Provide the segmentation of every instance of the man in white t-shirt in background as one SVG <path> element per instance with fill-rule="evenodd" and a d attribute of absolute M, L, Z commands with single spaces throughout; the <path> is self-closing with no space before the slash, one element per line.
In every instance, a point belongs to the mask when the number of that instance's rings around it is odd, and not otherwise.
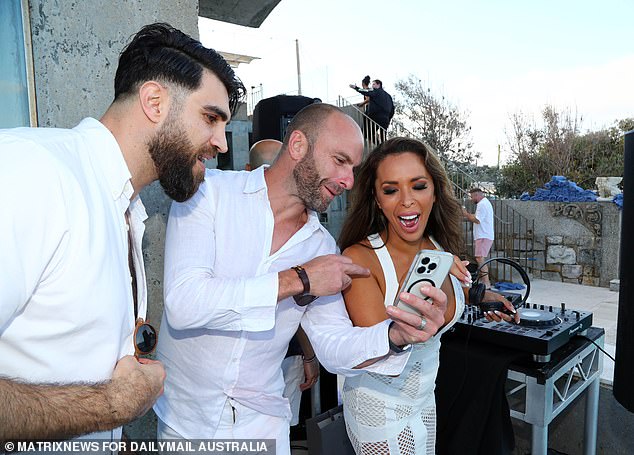
<path fill-rule="evenodd" d="M 474 188 L 469 191 L 471 201 L 476 204 L 476 210 L 474 214 L 469 213 L 464 207 L 463 212 L 465 218 L 473 223 L 474 254 L 479 267 L 482 267 L 480 274 L 482 283 L 489 289 L 491 286 L 488 274 L 488 267 L 481 265 L 486 261 L 494 239 L 494 214 L 492 205 L 489 200 L 485 197 L 483 191 L 479 188 Z"/>

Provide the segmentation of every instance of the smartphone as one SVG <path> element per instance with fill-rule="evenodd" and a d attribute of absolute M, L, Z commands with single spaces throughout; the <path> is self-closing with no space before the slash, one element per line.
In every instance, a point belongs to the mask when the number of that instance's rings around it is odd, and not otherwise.
<path fill-rule="evenodd" d="M 399 299 L 400 292 L 407 292 L 426 300 L 430 299 L 420 292 L 420 287 L 426 283 L 436 287 L 440 287 L 444 281 L 454 261 L 454 257 L 451 253 L 435 250 L 421 250 L 416 255 L 410 267 L 406 277 L 397 295 L 393 304 L 399 308 L 414 314 L 420 315 L 419 311 L 411 307 L 407 304 Z"/>

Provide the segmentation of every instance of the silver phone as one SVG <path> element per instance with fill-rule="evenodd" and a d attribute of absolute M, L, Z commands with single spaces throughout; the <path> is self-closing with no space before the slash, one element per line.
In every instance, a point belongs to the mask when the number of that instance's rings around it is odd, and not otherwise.
<path fill-rule="evenodd" d="M 454 261 L 454 257 L 451 253 L 435 250 L 421 250 L 416 255 L 410 267 L 406 277 L 397 295 L 393 304 L 399 308 L 414 314 L 420 315 L 420 312 L 399 299 L 400 292 L 407 292 L 426 300 L 430 298 L 420 293 L 420 287 L 426 283 L 436 287 L 440 287 L 444 281 Z"/>

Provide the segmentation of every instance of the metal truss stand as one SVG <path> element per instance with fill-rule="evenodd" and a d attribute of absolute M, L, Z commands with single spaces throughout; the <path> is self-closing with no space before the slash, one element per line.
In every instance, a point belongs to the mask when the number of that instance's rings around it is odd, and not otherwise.
<path fill-rule="evenodd" d="M 603 367 L 603 355 L 596 346 L 587 339 L 575 336 L 569 343 L 553 353 L 551 361 L 544 364 L 537 364 L 529 362 L 519 362 L 511 364 L 508 371 L 507 392 L 511 416 L 530 424 L 532 428 L 532 455 L 546 455 L 548 443 L 548 424 L 587 389 L 587 398 L 585 410 L 584 455 L 594 455 L 596 451 L 599 387 L 600 378 Z M 604 343 L 604 330 L 592 327 L 587 330 L 586 336 L 602 348 Z"/>

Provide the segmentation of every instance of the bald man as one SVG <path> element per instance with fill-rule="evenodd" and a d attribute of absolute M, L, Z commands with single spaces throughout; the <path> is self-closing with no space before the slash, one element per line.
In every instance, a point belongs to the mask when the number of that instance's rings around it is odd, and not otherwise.
<path fill-rule="evenodd" d="M 245 169 L 249 171 L 253 170 L 265 164 L 271 165 L 279 153 L 282 146 L 282 142 L 274 139 L 264 139 L 253 144 L 249 152 L 249 163 L 246 164 Z"/>
<path fill-rule="evenodd" d="M 288 401 L 282 394 L 285 387 L 280 367 L 290 340 L 301 323 L 321 363 L 330 371 L 347 375 L 362 374 L 361 368 L 381 374 L 398 375 L 407 361 L 406 345 L 429 338 L 419 327 L 420 318 L 393 306 L 389 316 L 400 323 L 396 324 L 388 320 L 367 328 L 351 326 L 340 291 L 350 285 L 354 276 L 369 276 L 369 270 L 336 253 L 336 243 L 317 218 L 337 195 L 353 186 L 353 168 L 362 162 L 363 136 L 355 121 L 334 105 L 316 103 L 303 108 L 290 123 L 280 153 L 271 166 L 248 172 L 207 171 L 204 183 L 190 201 L 172 205 L 166 236 L 165 273 L 165 309 L 157 354 L 167 370 L 165 393 L 154 408 L 158 416 L 158 439 L 275 439 L 277 455 L 290 455 L 289 428 L 291 413 Z"/>
<path fill-rule="evenodd" d="M 315 385 L 319 377 L 319 364 L 311 344 L 301 325 L 291 340 L 285 357 L 281 366 L 285 384 L 283 396 L 289 400 L 292 414 L 290 425 L 294 426 L 299 424 L 299 414 L 302 392 L 311 388 Z M 249 171 L 256 169 L 264 164 L 269 165 L 274 162 L 282 146 L 282 142 L 274 139 L 263 139 L 252 145 L 249 154 L 249 161 L 244 168 Z"/>

